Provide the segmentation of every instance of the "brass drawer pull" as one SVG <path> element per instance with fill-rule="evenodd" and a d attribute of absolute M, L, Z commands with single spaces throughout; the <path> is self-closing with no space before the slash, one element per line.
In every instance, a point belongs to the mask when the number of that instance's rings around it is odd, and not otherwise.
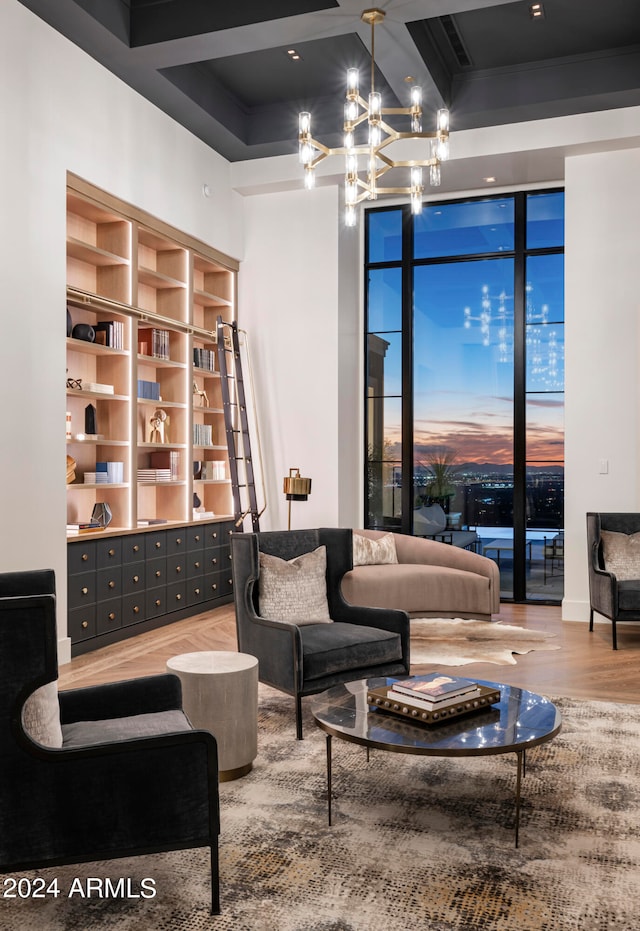
<path fill-rule="evenodd" d="M 116 616 L 114 612 L 110 612 L 108 616 L 109 620 L 114 621 Z"/>
<path fill-rule="evenodd" d="M 108 556 L 111 557 L 115 556 L 115 549 L 111 548 L 108 552 Z"/>
<path fill-rule="evenodd" d="M 136 583 L 140 582 L 139 581 L 139 576 L 137 575 L 136 574 L 133 578 L 133 582 Z"/>
<path fill-rule="evenodd" d="M 83 553 L 81 557 L 82 561 L 87 561 L 88 559 L 88 554 L 84 553 Z"/>
<path fill-rule="evenodd" d="M 200 536 L 201 535 L 197 534 L 195 536 L 195 541 L 198 542 L 200 541 Z"/>
<path fill-rule="evenodd" d="M 155 573 L 156 578 L 160 578 L 161 576 L 161 570 L 157 570 Z"/>
<path fill-rule="evenodd" d="M 115 581 L 111 580 L 108 582 L 108 586 L 111 590 L 112 589 L 115 587 Z"/>
<path fill-rule="evenodd" d="M 196 569 L 200 568 L 200 562 L 198 561 L 196 561 L 194 565 Z"/>
<path fill-rule="evenodd" d="M 177 566 L 176 568 L 176 572 L 177 574 L 181 573 L 182 569 L 181 566 Z"/>
<path fill-rule="evenodd" d="M 211 564 L 214 566 L 217 565 L 217 558 L 212 558 L 211 560 Z"/>
<path fill-rule="evenodd" d="M 161 542 L 159 541 L 158 540 L 155 544 L 156 549 L 162 548 L 161 547 Z"/>
<path fill-rule="evenodd" d="M 176 596 L 176 600 L 179 601 L 180 601 L 182 596 L 180 595 L 182 594 L 177 594 Z"/>
<path fill-rule="evenodd" d="M 83 595 L 87 595 L 88 593 L 88 589 L 87 587 L 83 587 L 81 591 L 81 592 Z"/>
<path fill-rule="evenodd" d="M 133 608 L 133 613 L 135 614 L 139 613 L 140 609 L 139 606 L 135 605 Z"/>
<path fill-rule="evenodd" d="M 81 622 L 81 628 L 83 629 L 87 629 L 89 625 L 89 622 L 85 620 Z"/>
<path fill-rule="evenodd" d="M 177 545 L 181 545 L 182 541 L 182 538 L 178 537 L 177 539 L 176 537 L 176 543 Z"/>
<path fill-rule="evenodd" d="M 215 583 L 214 582 L 211 586 L 212 591 L 216 591 L 217 589 L 217 584 Z"/>
<path fill-rule="evenodd" d="M 138 546 L 137 544 L 133 546 L 133 552 L 137 553 L 139 550 L 139 544 Z"/>
<path fill-rule="evenodd" d="M 156 599 L 155 604 L 156 607 L 159 607 L 161 605 L 161 601 L 158 599 Z"/>
<path fill-rule="evenodd" d="M 200 589 L 198 588 L 195 589 L 195 594 L 198 595 L 200 594 Z"/>

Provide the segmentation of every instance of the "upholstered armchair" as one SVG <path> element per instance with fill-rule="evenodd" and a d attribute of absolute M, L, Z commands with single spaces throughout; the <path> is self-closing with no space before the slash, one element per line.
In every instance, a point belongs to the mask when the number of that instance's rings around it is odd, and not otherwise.
<path fill-rule="evenodd" d="M 315 529 L 311 530 L 235 534 L 231 540 L 238 648 L 259 658 L 259 680 L 293 696 L 295 700 L 296 736 L 302 740 L 302 698 L 322 691 L 342 682 L 377 676 L 400 676 L 410 674 L 409 619 L 405 611 L 363 607 L 347 604 L 341 593 L 341 579 L 353 566 L 352 530 L 348 529 Z M 326 547 L 326 569 L 321 567 L 322 584 L 326 597 L 324 610 L 315 607 L 310 616 L 305 603 L 293 607 L 282 600 L 288 568 L 282 565 L 284 584 L 273 583 L 276 604 L 267 593 L 272 566 L 269 556 L 287 562 L 315 552 L 320 547 Z M 310 594 L 307 580 L 292 578 L 293 587 Z"/>
<path fill-rule="evenodd" d="M 640 513 L 615 512 L 601 513 L 589 512 L 587 517 L 588 565 L 589 575 L 590 607 L 589 630 L 593 631 L 594 611 L 612 621 L 612 648 L 617 650 L 617 621 L 640 621 Z"/>
<path fill-rule="evenodd" d="M 169 674 L 57 693 L 57 651 L 54 573 L 47 570 L 0 574 L 0 873 L 203 846 L 211 850 L 212 913 L 219 913 L 218 844 L 219 827 L 217 746 L 211 733 L 193 730 L 181 709 L 180 679 Z"/>

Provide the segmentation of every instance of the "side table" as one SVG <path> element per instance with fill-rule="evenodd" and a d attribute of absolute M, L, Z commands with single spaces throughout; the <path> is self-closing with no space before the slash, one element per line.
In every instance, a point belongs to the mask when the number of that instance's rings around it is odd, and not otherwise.
<path fill-rule="evenodd" d="M 202 651 L 175 656 L 168 660 L 166 666 L 168 672 L 176 674 L 182 682 L 183 708 L 194 728 L 207 730 L 215 736 L 218 746 L 219 781 L 229 781 L 245 775 L 251 770 L 253 761 L 257 755 L 258 663 L 258 658 L 247 654 L 227 651 Z"/>

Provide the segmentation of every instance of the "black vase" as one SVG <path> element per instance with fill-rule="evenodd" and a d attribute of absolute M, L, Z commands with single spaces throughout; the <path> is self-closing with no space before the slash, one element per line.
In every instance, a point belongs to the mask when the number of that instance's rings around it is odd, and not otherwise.
<path fill-rule="evenodd" d="M 95 330 L 91 325 L 83 323 L 78 323 L 73 327 L 72 334 L 73 338 L 89 342 L 95 342 Z"/>

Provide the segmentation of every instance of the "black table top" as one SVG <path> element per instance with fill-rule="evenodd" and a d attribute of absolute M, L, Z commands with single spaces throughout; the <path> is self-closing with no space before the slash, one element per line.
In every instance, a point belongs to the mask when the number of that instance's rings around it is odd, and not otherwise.
<path fill-rule="evenodd" d="M 369 747 L 401 753 L 438 756 L 479 756 L 522 751 L 553 738 L 561 729 L 561 714 L 550 700 L 535 693 L 512 686 L 484 681 L 478 683 L 501 691 L 501 701 L 484 709 L 452 719 L 444 723 L 414 724 L 411 720 L 383 711 L 367 702 L 367 690 L 392 684 L 397 679 L 382 677 L 341 684 L 312 698 L 311 709 L 317 725 L 328 734 Z"/>

